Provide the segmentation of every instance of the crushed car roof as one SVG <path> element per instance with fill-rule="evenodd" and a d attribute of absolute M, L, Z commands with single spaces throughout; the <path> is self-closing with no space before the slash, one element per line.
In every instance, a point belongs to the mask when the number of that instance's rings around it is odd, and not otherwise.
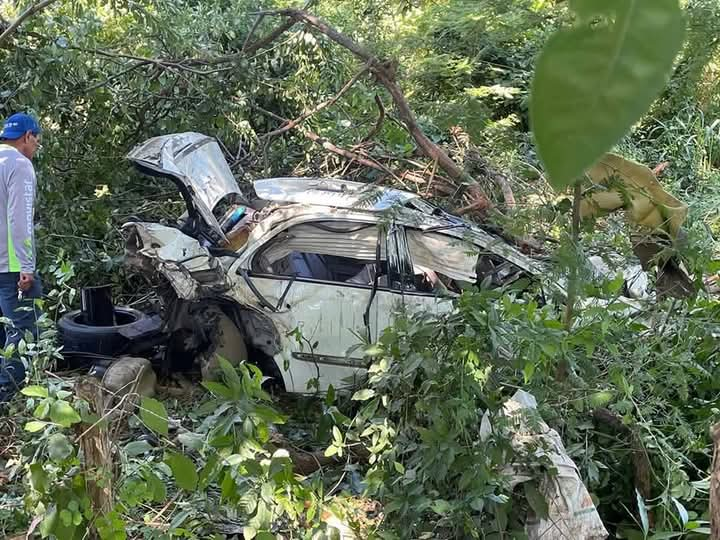
<path fill-rule="evenodd" d="M 286 224 L 301 216 L 306 219 L 310 216 L 317 220 L 344 219 L 366 215 L 371 222 L 378 219 L 377 214 L 386 214 L 398 223 L 416 228 L 427 233 L 438 232 L 482 246 L 488 251 L 505 258 L 520 267 L 535 274 L 543 272 L 544 268 L 542 264 L 522 253 L 503 238 L 456 216 L 452 215 L 422 199 L 419 195 L 404 191 L 334 178 L 298 178 L 284 177 L 258 180 L 253 183 L 256 194 L 261 199 L 288 206 L 269 213 L 259 222 L 260 228 L 253 234 L 258 237 L 281 224 Z"/>
<path fill-rule="evenodd" d="M 411 200 L 419 199 L 418 195 L 395 189 L 387 188 L 335 178 L 319 178 L 280 177 L 254 181 L 253 185 L 257 196 L 264 200 L 276 202 L 309 204 L 352 209 L 375 210 L 385 210 L 396 205 L 401 205 Z"/>

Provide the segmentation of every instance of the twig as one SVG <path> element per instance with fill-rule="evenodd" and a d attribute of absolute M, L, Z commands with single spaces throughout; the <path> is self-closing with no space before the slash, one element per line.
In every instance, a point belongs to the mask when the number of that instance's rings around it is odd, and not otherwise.
<path fill-rule="evenodd" d="M 575 303 L 578 284 L 578 271 L 577 267 L 578 261 L 575 260 L 570 270 L 565 315 L 565 326 L 567 330 L 571 330 L 573 319 L 574 303 Z M 571 239 L 576 254 L 578 251 L 578 245 L 580 234 L 580 207 L 582 196 L 582 184 L 579 179 L 574 186 L 574 190 Z"/>
<path fill-rule="evenodd" d="M 302 10 L 294 9 L 283 9 L 279 10 L 262 11 L 257 14 L 286 16 L 291 21 L 302 22 L 314 28 L 325 35 L 333 41 L 344 47 L 368 64 L 377 81 L 385 87 L 392 97 L 402 122 L 422 151 L 433 160 L 437 160 L 440 167 L 452 178 L 458 183 L 459 192 L 467 190 L 476 201 L 478 209 L 484 210 L 492 206 L 476 180 L 460 168 L 440 147 L 430 140 L 419 126 L 402 90 L 396 80 L 396 65 L 392 62 L 382 60 L 373 55 L 370 51 L 347 36 L 339 32 L 317 17 Z"/>
<path fill-rule="evenodd" d="M 425 197 L 427 198 L 429 193 L 436 174 L 437 168 L 438 163 L 437 160 L 434 160 L 433 165 L 433 167 L 429 181 L 428 181 L 424 196 Z"/>
<path fill-rule="evenodd" d="M 509 210 L 513 210 L 516 206 L 516 202 L 512 188 L 509 179 L 503 174 L 494 170 L 490 174 L 495 182 L 500 186 L 503 196 L 505 207 Z"/>
<path fill-rule="evenodd" d="M 385 109 L 382 101 L 380 97 L 376 94 L 374 97 L 374 99 L 379 111 L 379 115 L 377 120 L 373 128 L 368 133 L 361 141 L 361 143 L 365 143 L 377 135 L 382 127 L 385 117 Z"/>
<path fill-rule="evenodd" d="M 43 0 L 29 8 L 18 17 L 14 22 L 10 24 L 0 36 L 0 45 L 10 37 L 25 20 L 57 1 L 58 0 Z"/>
<path fill-rule="evenodd" d="M 240 52 L 245 52 L 249 44 L 251 39 L 265 16 L 260 14 L 256 19 L 244 42 Z"/>
<path fill-rule="evenodd" d="M 333 153 L 341 156 L 345 158 L 354 160 L 363 165 L 383 172 L 397 179 L 397 176 L 389 168 L 373 160 L 365 158 L 360 155 L 339 147 L 312 131 L 307 129 L 302 129 L 301 131 L 305 137 L 318 144 L 327 150 Z M 267 115 L 284 122 L 288 122 L 288 120 L 259 106 L 253 105 L 255 109 Z"/>
<path fill-rule="evenodd" d="M 242 51 L 239 53 L 222 56 L 204 62 L 205 64 L 210 65 L 236 61 L 237 60 L 254 54 L 261 49 L 273 42 L 279 37 L 295 25 L 296 21 L 292 19 L 288 19 L 277 27 L 266 36 L 249 45 L 243 47 Z"/>
<path fill-rule="evenodd" d="M 271 139 L 292 129 L 305 120 L 315 114 L 332 105 L 354 85 L 356 81 L 370 69 L 367 65 L 360 70 L 343 86 L 339 92 L 332 97 L 322 102 L 309 111 L 305 112 L 295 119 L 288 121 L 280 127 L 264 135 L 265 138 Z"/>

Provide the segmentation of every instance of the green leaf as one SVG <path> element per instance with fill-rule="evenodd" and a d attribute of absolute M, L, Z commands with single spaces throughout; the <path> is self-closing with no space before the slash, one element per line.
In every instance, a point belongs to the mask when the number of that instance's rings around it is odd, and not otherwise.
<path fill-rule="evenodd" d="M 24 429 L 30 433 L 34 433 L 43 430 L 50 423 L 39 421 L 30 421 L 25 424 Z"/>
<path fill-rule="evenodd" d="M 71 512 L 66 509 L 64 509 L 60 511 L 60 519 L 65 526 L 68 527 L 72 524 L 73 517 Z"/>
<path fill-rule="evenodd" d="M 74 410 L 70 403 L 63 400 L 56 400 L 51 406 L 49 416 L 52 421 L 64 427 L 69 427 L 72 425 L 81 421 L 80 415 Z"/>
<path fill-rule="evenodd" d="M 375 391 L 371 389 L 363 389 L 354 393 L 352 397 L 352 401 L 366 401 L 371 398 L 375 396 Z"/>
<path fill-rule="evenodd" d="M 218 361 L 223 373 L 225 381 L 230 388 L 238 396 L 242 390 L 242 381 L 238 372 L 225 358 L 219 356 Z"/>
<path fill-rule="evenodd" d="M 188 448 L 195 450 L 200 450 L 203 446 L 205 440 L 204 436 L 196 433 L 190 432 L 185 432 L 178 434 L 177 439 L 182 445 Z"/>
<path fill-rule="evenodd" d="M 144 424 L 149 428 L 156 433 L 167 436 L 168 434 L 168 418 L 166 410 L 163 404 L 155 399 L 146 397 L 142 399 L 140 411 L 140 416 Z"/>
<path fill-rule="evenodd" d="M 37 491 L 41 493 L 46 493 L 48 489 L 49 485 L 49 480 L 47 475 L 41 463 L 34 463 L 30 465 L 30 483 L 32 488 Z"/>
<path fill-rule="evenodd" d="M 165 461 L 171 469 L 177 486 L 186 491 L 194 491 L 197 485 L 198 479 L 198 475 L 194 463 L 185 455 L 169 451 L 165 458 Z"/>
<path fill-rule="evenodd" d="M 537 517 L 541 519 L 546 519 L 549 514 L 548 504 L 544 496 L 540 492 L 534 482 L 525 482 L 524 487 L 525 495 L 528 502 Z"/>
<path fill-rule="evenodd" d="M 126 455 L 132 457 L 142 455 L 152 450 L 152 446 L 148 442 L 144 440 L 134 441 L 127 444 L 124 448 Z"/>
<path fill-rule="evenodd" d="M 683 527 L 685 527 L 689 521 L 689 516 L 688 512 L 685 507 L 681 504 L 679 500 L 673 497 L 672 500 L 676 507 L 680 516 Z"/>
<path fill-rule="evenodd" d="M 33 415 L 35 418 L 42 419 L 46 418 L 50 412 L 50 407 L 53 401 L 52 399 L 48 398 L 42 400 L 34 410 Z"/>
<path fill-rule="evenodd" d="M 675 57 L 682 45 L 685 31 L 685 22 L 677 0 L 630 0 L 602 3 L 596 0 L 573 3 L 583 13 L 604 14 L 609 22 L 591 26 L 581 21 L 573 27 L 561 29 L 549 39 L 538 59 L 531 90 L 530 117 L 538 152 L 553 186 L 559 190 L 573 184 L 589 167 L 615 144 L 644 113 L 663 88 Z"/>
<path fill-rule="evenodd" d="M 42 538 L 46 538 L 50 536 L 54 530 L 56 526 L 58 520 L 58 516 L 57 507 L 53 504 L 46 513 L 44 518 L 40 524 L 38 528 Z"/>
<path fill-rule="evenodd" d="M 31 385 L 24 388 L 19 391 L 24 395 L 31 397 L 37 397 L 48 398 L 49 394 L 47 389 L 43 387 L 35 385 Z"/>
<path fill-rule="evenodd" d="M 531 361 L 529 361 L 524 364 L 523 372 L 525 384 L 530 383 L 532 379 L 535 372 L 535 364 Z"/>
<path fill-rule="evenodd" d="M 228 399 L 233 399 L 233 393 L 229 387 L 221 383 L 210 381 L 203 381 L 202 384 L 207 390 L 216 395 Z"/>
<path fill-rule="evenodd" d="M 431 507 L 433 511 L 439 515 L 444 515 L 448 513 L 451 509 L 451 504 L 446 500 L 442 499 L 438 499 L 432 502 Z"/>
<path fill-rule="evenodd" d="M 155 473 L 147 471 L 147 474 L 143 475 L 147 483 L 149 489 L 151 493 L 152 499 L 156 502 L 160 502 L 164 501 L 167 495 L 166 485 Z"/>
<path fill-rule="evenodd" d="M 69 457 L 73 452 L 73 447 L 67 437 L 61 433 L 55 433 L 48 438 L 47 452 L 51 460 L 58 461 L 62 461 Z"/>

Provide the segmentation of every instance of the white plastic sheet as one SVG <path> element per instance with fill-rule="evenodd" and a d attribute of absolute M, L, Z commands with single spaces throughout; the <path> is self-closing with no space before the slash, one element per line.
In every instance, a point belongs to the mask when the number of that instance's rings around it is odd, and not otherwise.
<path fill-rule="evenodd" d="M 515 394 L 504 406 L 504 414 L 512 419 L 515 427 L 511 442 L 514 449 L 523 450 L 530 444 L 538 448 L 534 453 L 539 457 L 548 457 L 557 470 L 557 475 L 543 479 L 538 488 L 547 501 L 549 511 L 547 518 L 530 520 L 525 524 L 529 540 L 605 540 L 608 535 L 589 493 L 583 483 L 576 465 L 568 455 L 558 433 L 552 429 L 534 413 L 537 406 L 534 396 L 519 389 Z M 516 485 L 533 479 L 533 477 L 524 475 L 522 469 L 513 468 L 511 485 Z"/>

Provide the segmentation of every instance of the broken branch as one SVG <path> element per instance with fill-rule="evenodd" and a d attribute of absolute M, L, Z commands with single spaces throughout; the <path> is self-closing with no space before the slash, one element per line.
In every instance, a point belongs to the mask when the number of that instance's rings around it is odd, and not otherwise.
<path fill-rule="evenodd" d="M 293 21 L 302 22 L 314 28 L 325 35 L 333 41 L 346 48 L 356 56 L 365 61 L 376 78 L 388 91 L 393 99 L 401 120 L 423 153 L 438 164 L 450 177 L 458 183 L 459 192 L 466 189 L 474 202 L 474 208 L 484 210 L 492 206 L 476 180 L 464 171 L 437 145 L 427 137 L 418 124 L 401 89 L 396 80 L 396 67 L 394 63 L 389 61 L 383 61 L 375 56 L 368 50 L 350 38 L 331 27 L 319 18 L 299 9 L 285 9 L 260 13 L 283 15 Z"/>
<path fill-rule="evenodd" d="M 377 120 L 375 125 L 367 135 L 362 139 L 361 144 L 367 142 L 378 134 L 384 122 L 385 116 L 385 110 L 381 98 L 376 94 L 374 98 L 379 111 L 379 116 Z"/>
<path fill-rule="evenodd" d="M 25 11 L 0 34 L 0 44 L 1 44 L 12 36 L 20 25 L 27 19 L 57 1 L 58 0 L 44 0 L 32 6 Z"/>
<path fill-rule="evenodd" d="M 266 16 L 261 14 L 257 17 L 246 38 L 241 49 L 242 52 L 245 52 L 256 30 L 264 18 Z"/>
<path fill-rule="evenodd" d="M 302 114 L 295 119 L 288 121 L 280 127 L 266 134 L 264 137 L 270 139 L 292 129 L 305 120 L 313 115 L 334 104 L 355 84 L 359 78 L 367 72 L 370 67 L 365 66 L 355 74 L 341 89 L 336 95 L 322 102 L 312 109 Z"/>
<path fill-rule="evenodd" d="M 302 134 L 315 143 L 320 145 L 325 149 L 347 159 L 353 160 L 360 164 L 383 172 L 396 178 L 398 177 L 387 167 L 373 160 L 364 157 L 358 154 L 339 147 L 312 131 L 307 129 L 301 129 Z M 255 109 L 279 121 L 288 122 L 288 120 L 270 111 L 268 111 L 254 104 Z"/>
<path fill-rule="evenodd" d="M 277 27 L 266 36 L 251 44 L 243 47 L 242 51 L 238 54 L 228 55 L 212 60 L 208 61 L 208 64 L 213 64 L 236 61 L 239 58 L 251 55 L 263 48 L 267 46 L 295 25 L 296 21 L 292 19 L 288 19 Z"/>

